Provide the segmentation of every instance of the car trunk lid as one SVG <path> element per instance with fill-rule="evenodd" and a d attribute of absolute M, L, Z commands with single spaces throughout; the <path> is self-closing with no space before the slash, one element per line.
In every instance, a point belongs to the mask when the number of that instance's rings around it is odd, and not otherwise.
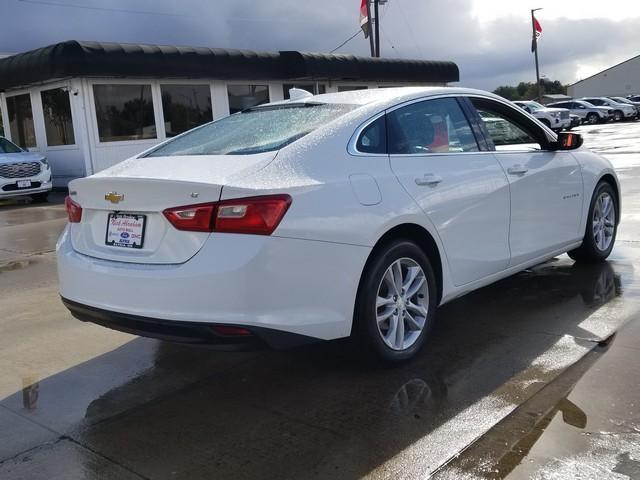
<path fill-rule="evenodd" d="M 264 166 L 276 156 L 275 152 L 264 154 L 236 156 L 213 155 L 174 157 L 160 157 L 131 159 L 90 177 L 73 181 L 69 186 L 71 199 L 83 208 L 81 222 L 71 224 L 71 238 L 74 249 L 83 254 L 102 259 L 123 262 L 157 264 L 177 264 L 186 262 L 200 250 L 210 234 L 206 232 L 179 231 L 172 226 L 162 213 L 165 209 L 180 206 L 216 202 L 220 199 L 223 186 L 232 179 L 239 178 Z"/>

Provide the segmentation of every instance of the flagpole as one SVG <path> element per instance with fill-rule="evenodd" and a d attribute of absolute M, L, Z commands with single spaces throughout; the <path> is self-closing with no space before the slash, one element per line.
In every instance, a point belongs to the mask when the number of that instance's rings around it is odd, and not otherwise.
<path fill-rule="evenodd" d="M 372 26 L 372 21 L 370 4 L 370 0 L 366 0 L 367 16 L 368 29 L 369 35 L 370 47 L 371 57 L 375 57 L 375 53 L 374 40 L 373 36 L 374 34 Z"/>
<path fill-rule="evenodd" d="M 535 22 L 535 18 L 534 13 L 543 8 L 538 8 L 536 9 L 531 9 L 532 30 L 535 59 L 536 73 L 536 81 L 538 97 L 539 103 L 542 99 L 542 91 L 540 81 L 539 65 L 538 50 L 538 44 L 536 32 Z"/>
<path fill-rule="evenodd" d="M 379 18 L 379 0 L 374 0 L 375 27 L 375 56 L 380 58 L 380 52 L 379 23 L 380 25 Z"/>

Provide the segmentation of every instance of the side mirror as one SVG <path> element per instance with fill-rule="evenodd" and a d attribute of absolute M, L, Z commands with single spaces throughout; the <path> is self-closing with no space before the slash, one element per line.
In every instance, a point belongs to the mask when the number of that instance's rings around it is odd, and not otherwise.
<path fill-rule="evenodd" d="M 563 131 L 557 134 L 557 141 L 552 144 L 552 150 L 572 150 L 580 148 L 583 144 L 583 139 L 581 135 L 576 133 Z"/>

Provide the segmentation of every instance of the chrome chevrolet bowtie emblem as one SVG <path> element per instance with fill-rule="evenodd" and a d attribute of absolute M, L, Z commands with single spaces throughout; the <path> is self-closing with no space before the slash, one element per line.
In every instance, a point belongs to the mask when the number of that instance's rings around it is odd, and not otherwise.
<path fill-rule="evenodd" d="M 109 201 L 112 203 L 116 204 L 123 200 L 124 200 L 124 194 L 119 194 L 116 192 L 109 192 L 104 195 L 105 200 Z"/>

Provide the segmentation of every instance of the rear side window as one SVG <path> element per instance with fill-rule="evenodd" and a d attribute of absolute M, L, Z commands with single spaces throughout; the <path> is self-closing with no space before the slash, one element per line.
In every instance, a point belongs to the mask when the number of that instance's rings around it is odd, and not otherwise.
<path fill-rule="evenodd" d="M 386 116 L 382 115 L 381 117 L 374 121 L 365 128 L 360 135 L 357 142 L 356 147 L 359 152 L 375 154 L 386 154 L 387 150 Z"/>
<path fill-rule="evenodd" d="M 455 98 L 441 98 L 416 103 L 394 110 L 387 115 L 388 147 L 390 154 L 417 154 L 474 152 L 479 150 L 475 137 L 467 120 L 460 106 Z"/>

